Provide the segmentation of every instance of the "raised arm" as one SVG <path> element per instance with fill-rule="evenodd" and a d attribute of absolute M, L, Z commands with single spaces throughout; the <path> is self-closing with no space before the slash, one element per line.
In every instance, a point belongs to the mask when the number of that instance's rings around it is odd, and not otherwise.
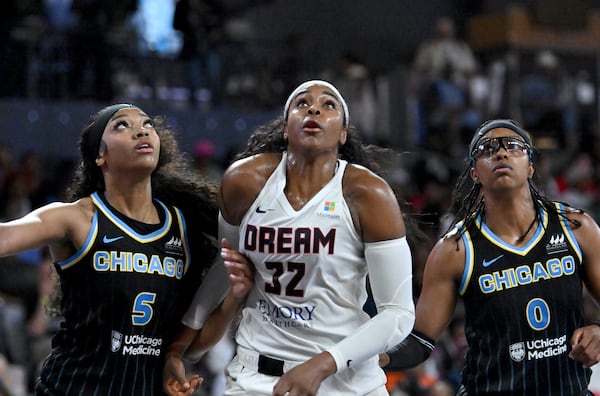
<path fill-rule="evenodd" d="M 74 246 L 82 246 L 90 227 L 94 210 L 83 200 L 76 203 L 52 203 L 35 210 L 21 218 L 0 224 L 0 256 L 13 255 L 28 250 L 69 241 L 73 242 Z"/>

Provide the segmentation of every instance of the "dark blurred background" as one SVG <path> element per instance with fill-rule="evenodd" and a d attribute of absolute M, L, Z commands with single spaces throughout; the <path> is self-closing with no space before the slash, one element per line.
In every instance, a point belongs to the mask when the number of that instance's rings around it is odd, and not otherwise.
<path fill-rule="evenodd" d="M 445 230 L 451 187 L 462 168 L 467 144 L 477 126 L 488 118 L 513 118 L 528 129 L 541 154 L 537 171 L 543 191 L 552 198 L 566 201 L 600 218 L 600 104 L 598 95 L 600 72 L 600 0 L 530 0 L 516 1 L 452 0 L 407 1 L 389 0 L 304 0 L 2 0 L 0 8 L 0 221 L 12 220 L 47 202 L 62 200 L 76 159 L 79 132 L 92 113 L 113 102 L 129 102 L 141 106 L 148 114 L 165 116 L 178 133 L 183 147 L 199 171 L 218 182 L 232 155 L 243 147 L 253 128 L 280 115 L 287 95 L 303 80 L 319 78 L 334 82 L 349 104 L 351 117 L 366 142 L 390 147 L 402 153 L 392 171 L 393 186 L 406 203 L 406 212 L 416 215 L 433 241 Z M 57 323 L 44 314 L 43 303 L 53 287 L 52 264 L 44 249 L 0 260 L 0 394 L 28 395 Z M 389 388 L 393 395 L 452 395 L 459 381 L 464 346 L 461 309 L 430 360 L 413 371 L 389 374 Z M 219 395 L 222 384 L 222 366 L 230 359 L 231 347 L 226 343 L 195 368 L 207 376 L 201 394 Z M 431 244 L 413 247 L 415 297 L 419 290 L 423 263 Z"/>

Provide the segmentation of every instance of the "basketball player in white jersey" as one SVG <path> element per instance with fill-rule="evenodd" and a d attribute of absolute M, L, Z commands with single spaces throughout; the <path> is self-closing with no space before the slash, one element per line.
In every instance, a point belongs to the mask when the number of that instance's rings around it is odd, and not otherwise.
<path fill-rule="evenodd" d="M 227 238 L 235 249 L 249 258 L 255 268 L 255 285 L 248 296 L 236 334 L 237 353 L 227 370 L 227 395 L 388 395 L 385 386 L 386 378 L 378 363 L 378 353 L 403 340 L 409 333 L 414 321 L 412 290 L 411 254 L 406 239 L 403 218 L 396 196 L 386 181 L 380 176 L 376 161 L 386 150 L 363 146 L 349 120 L 348 107 L 338 90 L 328 82 L 316 80 L 303 83 L 294 90 L 285 104 L 283 117 L 257 130 L 250 139 L 247 149 L 225 172 L 220 191 L 221 235 Z M 172 395 L 190 394 L 197 383 L 185 379 L 180 358 L 187 343 L 182 341 L 165 366 L 166 391 Z M 372 319 L 362 308 L 367 298 L 366 285 L 368 275 L 378 313 Z M 193 330 L 202 327 L 202 315 L 191 308 L 184 323 Z M 198 350 L 196 342 L 188 351 L 192 356 Z M 207 304 L 199 298 L 195 299 L 197 305 Z"/>

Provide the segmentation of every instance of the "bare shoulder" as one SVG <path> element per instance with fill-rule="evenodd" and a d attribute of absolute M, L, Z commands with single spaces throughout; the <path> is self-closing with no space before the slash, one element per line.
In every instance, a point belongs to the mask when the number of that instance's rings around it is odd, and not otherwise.
<path fill-rule="evenodd" d="M 264 153 L 255 155 L 235 161 L 225 170 L 225 176 L 229 178 L 235 178 L 241 176 L 245 177 L 249 176 L 253 176 L 255 177 L 262 174 L 268 177 L 281 160 L 281 153 Z"/>
<path fill-rule="evenodd" d="M 56 211 L 53 215 L 53 221 L 59 222 L 63 222 L 68 234 L 72 240 L 79 240 L 82 238 L 86 238 L 96 209 L 96 207 L 90 197 L 85 197 L 71 203 L 63 203 L 49 204 L 53 205 Z"/>
<path fill-rule="evenodd" d="M 256 198 L 266 182 L 281 160 L 281 153 L 265 153 L 256 155 L 236 161 L 228 167 L 223 176 L 219 196 L 219 202 L 221 211 L 227 220 L 237 225 L 245 212 Z"/>
<path fill-rule="evenodd" d="M 458 229 L 455 229 L 439 239 L 430 252 L 429 256 L 426 263 L 426 270 L 445 277 L 453 279 L 463 275 L 464 270 L 466 253 L 464 244 L 458 233 Z"/>
<path fill-rule="evenodd" d="M 390 199 L 390 193 L 393 197 L 393 191 L 387 182 L 382 178 L 367 168 L 356 164 L 348 164 L 343 179 L 343 188 L 345 197 L 351 199 L 362 199 L 368 197 Z"/>
<path fill-rule="evenodd" d="M 582 210 L 574 208 L 569 206 L 565 206 L 564 209 L 568 219 L 577 223 L 581 224 L 581 227 L 596 227 L 596 221 L 587 213 Z"/>
<path fill-rule="evenodd" d="M 96 207 L 90 197 L 86 197 L 78 200 L 72 203 L 65 204 L 71 208 L 71 210 L 79 212 L 83 216 L 87 218 L 91 218 L 96 210 Z"/>
<path fill-rule="evenodd" d="M 31 213 L 31 215 L 42 217 L 51 217 L 53 221 L 76 221 L 82 219 L 92 220 L 91 219 L 95 210 L 95 207 L 90 197 L 86 197 L 73 202 L 53 202 L 39 208 Z"/>
<path fill-rule="evenodd" d="M 346 168 L 342 182 L 343 194 L 350 210 L 355 228 L 362 237 L 364 242 L 372 242 L 399 238 L 405 235 L 404 221 L 398 201 L 393 191 L 386 181 L 365 167 L 349 164 Z"/>
<path fill-rule="evenodd" d="M 571 228 L 579 244 L 584 250 L 588 251 L 591 249 L 595 249 L 600 243 L 600 228 L 592 216 L 580 210 L 569 207 L 565 207 L 566 214 L 571 223 Z"/>

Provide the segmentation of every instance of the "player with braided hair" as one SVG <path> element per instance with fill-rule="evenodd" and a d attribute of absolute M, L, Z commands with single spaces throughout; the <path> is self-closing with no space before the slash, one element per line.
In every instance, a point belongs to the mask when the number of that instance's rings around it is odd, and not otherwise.
<path fill-rule="evenodd" d="M 591 373 L 590 367 L 600 359 L 600 326 L 586 322 L 583 313 L 583 282 L 594 298 L 600 298 L 600 229 L 592 217 L 582 211 L 544 197 L 537 189 L 535 175 L 535 152 L 531 136 L 520 126 L 510 119 L 495 119 L 482 124 L 476 131 L 470 144 L 468 164 L 454 191 L 452 210 L 456 216 L 447 234 L 437 242 L 426 261 L 422 291 L 417 302 L 415 326 L 410 336 L 388 353 L 390 361 L 386 368 L 399 370 L 414 366 L 426 360 L 443 330 L 452 318 L 458 296 L 463 299 L 465 310 L 465 332 L 468 348 L 459 395 L 592 395 L 587 389 Z"/>

